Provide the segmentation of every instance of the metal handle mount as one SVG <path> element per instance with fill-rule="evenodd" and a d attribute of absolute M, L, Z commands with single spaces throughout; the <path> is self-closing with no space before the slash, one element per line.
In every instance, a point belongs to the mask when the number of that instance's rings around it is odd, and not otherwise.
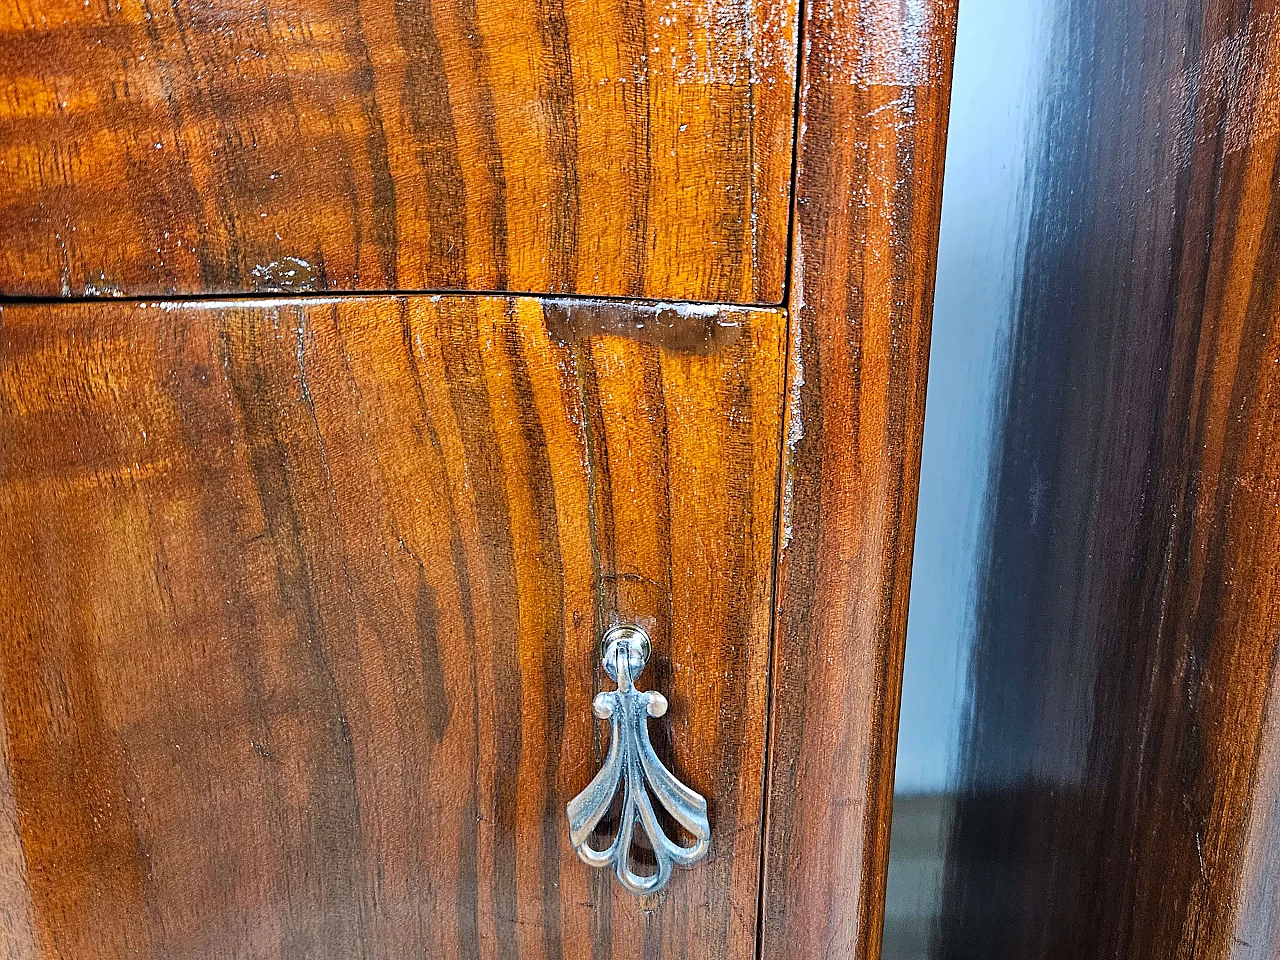
<path fill-rule="evenodd" d="M 649 739 L 647 718 L 664 716 L 669 704 L 661 693 L 637 690 L 633 684 L 649 658 L 651 647 L 648 635 L 636 625 L 622 625 L 611 628 L 602 640 L 604 670 L 619 685 L 616 691 L 598 693 L 592 705 L 596 716 L 610 721 L 610 742 L 604 765 L 584 791 L 567 804 L 571 843 L 581 859 L 592 867 L 614 866 L 617 878 L 626 889 L 639 896 L 657 893 L 669 881 L 674 865 L 689 866 L 708 853 L 710 833 L 706 799 L 679 781 L 660 761 Z M 600 851 L 590 845 L 590 835 L 609 810 L 620 783 L 624 792 L 618 833 L 608 847 Z M 631 869 L 631 845 L 637 821 L 649 839 L 658 866 L 655 874 L 638 875 Z M 695 839 L 690 846 L 681 846 L 668 837 L 658 822 L 651 796 Z"/>

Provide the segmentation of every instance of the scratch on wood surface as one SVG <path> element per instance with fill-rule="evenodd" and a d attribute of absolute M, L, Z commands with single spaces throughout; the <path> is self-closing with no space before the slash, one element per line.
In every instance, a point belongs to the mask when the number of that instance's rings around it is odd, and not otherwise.
<path fill-rule="evenodd" d="M 802 407 L 802 393 L 806 382 L 802 352 L 802 324 L 797 314 L 806 307 L 804 302 L 802 257 L 798 224 L 794 256 L 797 262 L 795 274 L 794 308 L 789 322 L 790 340 L 787 365 L 789 378 L 786 408 L 787 430 L 782 466 L 783 475 L 781 512 L 781 529 L 779 537 L 779 561 L 784 556 L 793 536 L 793 518 L 795 487 L 794 459 L 805 432 Z"/>
<path fill-rule="evenodd" d="M 861 86 L 933 86 L 945 80 L 950 58 L 938 41 L 941 34 L 935 21 L 939 13 L 938 5 L 927 0 L 818 0 L 807 15 L 810 22 L 858 24 L 856 29 L 832 30 L 810 30 L 806 40 L 805 62 L 810 70 L 817 63 L 825 81 Z"/>
<path fill-rule="evenodd" d="M 1194 146 L 1219 136 L 1224 139 L 1224 152 L 1230 154 L 1280 135 L 1280 23 L 1275 14 L 1267 13 L 1250 18 L 1247 23 L 1210 44 L 1205 52 L 1179 74 L 1169 88 L 1168 115 L 1181 125 L 1174 138 L 1175 157 L 1184 158 Z"/>
<path fill-rule="evenodd" d="M 742 319 L 749 310 L 706 304 L 674 303 L 643 303 L 602 300 L 552 299 L 543 302 L 543 311 L 548 333 L 556 342 L 565 345 L 595 336 L 618 336 L 658 346 L 676 353 L 705 355 L 719 352 L 737 342 L 743 327 Z"/>

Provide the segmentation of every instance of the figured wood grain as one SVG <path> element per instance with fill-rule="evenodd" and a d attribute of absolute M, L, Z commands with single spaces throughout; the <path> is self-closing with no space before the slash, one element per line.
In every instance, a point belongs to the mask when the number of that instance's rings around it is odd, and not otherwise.
<path fill-rule="evenodd" d="M 785 271 L 795 82 L 796 0 L 444 0 L 108 0 L 30 0 L 0 8 L 0 294 L 83 296 L 311 290 L 491 290 L 779 303 Z"/>
<path fill-rule="evenodd" d="M 786 446 L 781 508 L 774 652 L 766 860 L 762 896 L 763 960 L 873 959 L 879 954 L 903 646 L 920 452 L 955 9 L 951 0 L 906 4 L 884 0 L 853 0 L 847 3 L 806 5 L 792 274 Z"/>
<path fill-rule="evenodd" d="M 754 957 L 767 670 L 785 330 L 782 312 L 461 297 L 0 306 L 0 673 L 6 764 L 0 784 L 0 879 L 13 957 L 463 958 Z M 643 906 L 569 848 L 564 804 L 588 783 L 602 759 L 608 729 L 591 715 L 591 697 L 608 684 L 598 666 L 598 635 L 618 619 L 644 624 L 656 648 L 643 682 L 670 698 L 670 713 L 650 726 L 662 757 L 681 779 L 710 799 L 711 855 Z"/>
<path fill-rule="evenodd" d="M 1028 222 L 988 511 L 983 521 L 984 572 L 976 594 L 967 712 L 935 957 L 1271 960 L 1280 955 L 1280 401 L 1280 11 L 1273 2 L 1061 0 L 1051 5 L 1040 51 L 1047 72 L 1031 122 L 1033 160 L 1027 166 Z"/>

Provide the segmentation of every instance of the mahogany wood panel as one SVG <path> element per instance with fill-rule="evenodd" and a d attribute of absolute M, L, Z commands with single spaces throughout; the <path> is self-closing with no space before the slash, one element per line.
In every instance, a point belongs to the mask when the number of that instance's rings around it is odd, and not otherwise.
<path fill-rule="evenodd" d="M 1280 955 L 1280 621 L 1280 12 L 1273 1 L 1058 0 L 1050 5 L 1042 52 L 1046 66 L 1023 194 L 1030 207 L 988 512 L 983 523 L 986 555 L 976 597 L 968 711 L 935 958 L 1271 960 Z"/>
<path fill-rule="evenodd" d="M 891 0 L 807 4 L 801 76 L 801 116 L 790 310 L 792 314 L 772 699 L 770 779 L 762 922 L 764 960 L 872 959 L 878 955 L 888 841 L 897 712 L 914 522 L 955 10 L 954 0 L 906 4 Z"/>
<path fill-rule="evenodd" d="M 0 877 L 7 956 L 98 958 L 463 958 L 754 957 L 768 652 L 785 332 L 783 312 L 459 297 L 9 306 L 0 307 L 0 686 L 6 762 L 0 780 Z M 596 644 L 603 627 L 621 618 L 646 625 L 656 645 L 645 683 L 668 694 L 671 712 L 650 726 L 667 763 L 710 802 L 712 853 L 646 905 L 574 856 L 563 807 L 595 774 L 608 733 L 589 707 L 603 679 Z"/>
<path fill-rule="evenodd" d="M 0 8 L 0 294 L 83 296 L 299 290 L 500 290 L 779 304 L 785 272 L 795 86 L 797 0 L 247 0 L 108 0 L 26 0 Z"/>

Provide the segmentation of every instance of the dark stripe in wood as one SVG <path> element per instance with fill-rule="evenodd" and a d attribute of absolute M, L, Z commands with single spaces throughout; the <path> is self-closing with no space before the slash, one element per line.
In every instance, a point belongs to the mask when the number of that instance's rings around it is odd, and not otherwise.
<path fill-rule="evenodd" d="M 550 202 L 552 206 L 549 244 L 546 254 L 550 261 L 548 281 L 549 293 L 563 293 L 576 289 L 578 265 L 578 246 L 577 227 L 580 216 L 580 197 L 575 172 L 578 161 L 578 119 L 573 94 L 574 80 L 568 28 L 563 0 L 537 0 L 539 37 L 542 45 L 542 82 L 545 86 L 552 154 Z"/>
<path fill-rule="evenodd" d="M 302 828 L 305 856 L 314 859 L 315 869 L 309 871 L 309 893 L 322 908 L 323 923 L 318 927 L 289 911 L 281 917 L 281 949 L 283 953 L 366 955 L 367 936 L 361 892 L 362 840 L 354 748 L 346 709 L 337 685 L 314 577 L 325 562 L 311 553 L 310 541 L 332 521 L 333 493 L 327 482 L 328 467 L 304 368 L 308 333 L 301 312 L 287 308 L 275 314 L 233 316 L 230 322 L 243 321 L 244 328 L 220 339 L 225 351 L 221 358 L 245 433 L 249 461 L 267 537 L 273 552 L 277 591 L 286 616 L 291 622 L 294 674 L 313 710 L 316 744 L 313 770 L 303 789 L 314 814 Z M 282 326 L 294 337 L 280 336 Z"/>
<path fill-rule="evenodd" d="M 633 65 L 633 71 L 623 89 L 624 109 L 631 138 L 630 174 L 628 187 L 631 193 L 629 221 L 627 225 L 627 275 L 631 278 L 627 294 L 634 297 L 644 296 L 649 230 L 649 211 L 653 156 L 653 139 L 649 77 L 650 70 L 649 55 L 654 49 L 646 15 L 646 7 L 642 0 L 622 0 L 619 13 L 622 27 L 621 49 L 625 61 Z"/>
<path fill-rule="evenodd" d="M 467 254 L 466 188 L 458 152 L 457 134 L 443 53 L 432 20 L 432 3 L 409 0 L 395 0 L 396 21 L 406 60 L 402 103 L 415 144 L 415 156 L 420 169 L 428 243 L 427 270 L 442 278 L 440 285 L 446 287 L 465 287 Z"/>
<path fill-rule="evenodd" d="M 521 622 L 520 597 L 515 578 L 516 571 L 504 465 L 490 422 L 494 408 L 483 374 L 483 362 L 473 334 L 475 322 L 464 309 L 451 316 L 441 341 L 447 388 L 460 432 L 477 513 L 487 583 L 491 644 L 486 651 L 491 689 L 497 694 L 494 707 L 491 848 L 493 860 L 492 889 L 494 934 L 499 960 L 518 958 L 516 931 L 518 897 L 516 875 L 518 856 L 515 831 L 518 776 L 524 751 L 519 707 L 523 696 L 521 668 L 510 627 Z"/>
<path fill-rule="evenodd" d="M 547 437 L 539 419 L 530 413 L 537 409 L 528 365 L 523 358 L 514 315 L 508 322 L 504 347 L 511 363 L 515 395 L 519 408 L 527 413 L 520 419 L 528 463 L 528 494 L 536 509 L 540 573 L 546 586 L 540 599 L 544 651 L 541 660 L 542 680 L 546 707 L 543 732 L 539 738 L 542 754 L 534 767 L 541 770 L 544 790 L 540 863 L 544 872 L 541 908 L 543 949 L 548 960 L 559 960 L 563 955 L 559 934 L 561 923 L 559 849 L 562 842 L 559 795 L 560 759 L 565 745 L 566 679 L 562 661 L 565 599 L 563 591 L 564 568 L 560 552 L 554 478 L 547 451 Z"/>
<path fill-rule="evenodd" d="M 480 129 L 482 162 L 489 175 L 492 190 L 489 231 L 491 264 L 481 265 L 481 269 L 472 273 L 476 275 L 475 283 L 485 289 L 505 290 L 511 287 L 510 267 L 508 259 L 507 192 L 505 167 L 497 127 L 498 111 L 490 78 L 490 57 L 482 36 L 476 0 L 458 0 L 458 13 L 462 33 L 468 39 L 474 80 L 477 122 Z"/>
<path fill-rule="evenodd" d="M 442 740 L 449 722 L 451 708 L 448 692 L 445 686 L 439 646 L 439 614 L 435 591 L 427 582 L 420 570 L 417 590 L 416 619 L 421 652 L 424 688 L 430 737 L 438 743 Z"/>
<path fill-rule="evenodd" d="M 390 167 L 388 142 L 382 115 L 377 102 L 375 84 L 376 78 L 360 14 L 359 0 L 350 0 L 352 7 L 350 22 L 343 24 L 347 37 L 345 52 L 352 65 L 352 86 L 359 100 L 363 119 L 367 128 L 366 149 L 370 169 L 371 195 L 369 211 L 379 265 L 379 279 L 392 289 L 397 287 L 398 249 L 396 186 Z M 354 185 L 351 190 L 357 225 L 362 213 Z M 361 257 L 357 238 L 354 258 L 359 272 Z M 359 282 L 358 271 L 355 280 Z"/>
<path fill-rule="evenodd" d="M 475 607 L 472 594 L 470 566 L 463 543 L 461 524 L 450 492 L 443 448 L 424 387 L 423 375 L 407 299 L 397 303 L 401 326 L 402 348 L 408 364 L 415 403 L 431 452 L 428 462 L 434 467 L 432 485 L 441 495 L 438 499 L 444 504 L 448 527 L 448 556 L 457 584 L 462 640 L 467 670 L 467 690 L 470 702 L 469 761 L 465 798 L 462 803 L 456 853 L 458 868 L 454 891 L 454 918 L 457 926 L 456 939 L 458 960 L 480 960 L 479 911 L 479 877 L 476 830 L 464 828 L 477 822 L 480 748 L 478 648 Z M 446 767 L 446 773 L 457 775 L 452 767 Z"/>

